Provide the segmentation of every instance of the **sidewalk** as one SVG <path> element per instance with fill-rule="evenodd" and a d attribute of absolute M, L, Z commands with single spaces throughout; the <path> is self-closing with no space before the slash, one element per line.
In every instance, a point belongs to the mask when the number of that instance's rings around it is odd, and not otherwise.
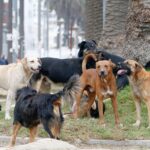
<path fill-rule="evenodd" d="M 103 140 L 91 139 L 88 141 L 83 143 L 75 144 L 76 146 L 75 148 L 74 143 L 69 144 L 69 143 L 61 141 L 61 140 L 59 141 L 51 139 L 43 138 L 38 138 L 36 139 L 38 140 L 32 144 L 27 144 L 25 143 L 28 143 L 28 138 L 22 138 L 18 137 L 17 140 L 17 144 L 19 144 L 18 149 L 17 148 L 14 150 L 20 150 L 20 148 L 22 149 L 27 146 L 27 148 L 28 148 L 28 145 L 31 146 L 34 146 L 40 143 L 40 142 L 37 141 L 41 141 L 42 141 L 42 144 L 40 145 L 45 145 L 45 140 L 50 140 L 51 142 L 49 143 L 46 141 L 47 144 L 49 144 L 49 147 L 53 143 L 52 141 L 56 142 L 54 143 L 56 149 L 60 149 L 59 145 L 60 146 L 63 142 L 67 146 L 71 145 L 73 149 L 70 150 L 72 150 L 107 150 L 150 150 L 150 140 L 126 140 L 122 141 L 108 140 Z M 0 136 L 0 150 L 8 150 L 4 147 L 1 146 L 7 146 L 9 142 L 10 138 L 11 137 L 5 136 Z M 37 147 L 39 148 L 35 150 L 40 150 L 40 147 Z M 25 144 L 27 145 L 19 145 L 21 144 Z M 56 146 L 57 146 L 59 147 L 56 148 Z M 46 150 L 46 149 L 47 148 L 43 149 Z M 54 148 L 51 149 L 54 150 Z M 27 149 L 25 149 L 25 150 L 29 150 Z M 57 142 L 57 144 L 55 143 Z M 50 148 L 49 150 L 51 150 Z M 37 144 L 34 144 L 35 143 Z"/>

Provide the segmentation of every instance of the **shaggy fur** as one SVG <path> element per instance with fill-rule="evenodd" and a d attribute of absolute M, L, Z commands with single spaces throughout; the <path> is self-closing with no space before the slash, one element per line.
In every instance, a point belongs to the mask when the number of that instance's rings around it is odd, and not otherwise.
<path fill-rule="evenodd" d="M 16 105 L 14 110 L 14 114 L 13 131 L 12 138 L 10 144 L 12 147 L 15 143 L 17 134 L 20 128 L 23 126 L 30 129 L 30 142 L 34 141 L 35 137 L 37 133 L 37 126 L 41 123 L 42 123 L 45 130 L 49 135 L 52 138 L 59 138 L 60 129 L 61 129 L 63 121 L 64 121 L 63 116 L 61 110 L 61 98 L 64 97 L 65 99 L 69 98 L 73 98 L 74 94 L 78 92 L 79 84 L 79 77 L 77 76 L 73 76 L 64 87 L 63 90 L 59 91 L 58 93 L 52 94 L 42 94 L 38 93 L 34 90 L 32 88 L 26 87 L 23 88 L 17 91 L 16 100 Z"/>

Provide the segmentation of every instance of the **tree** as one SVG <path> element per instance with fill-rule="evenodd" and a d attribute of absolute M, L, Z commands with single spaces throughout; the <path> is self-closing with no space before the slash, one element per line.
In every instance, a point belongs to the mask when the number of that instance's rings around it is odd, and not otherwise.
<path fill-rule="evenodd" d="M 82 27 L 84 26 L 84 10 L 85 0 L 50 0 L 50 10 L 55 9 L 58 16 L 58 18 L 63 18 L 65 21 L 65 27 L 66 31 L 68 31 L 72 23 L 73 24 L 75 20 L 79 26 Z"/>
<path fill-rule="evenodd" d="M 92 39 L 97 41 L 97 43 L 100 39 L 103 25 L 103 10 L 102 6 L 103 6 L 102 0 L 86 0 L 86 7 L 85 11 L 86 15 L 85 28 L 86 28 L 85 31 L 85 35 L 86 39 Z"/>
<path fill-rule="evenodd" d="M 136 59 L 138 61 L 144 65 L 148 62 L 150 62 L 150 7 L 146 7 L 148 3 L 144 3 L 150 1 L 140 0 L 131 0 L 130 8 L 127 19 L 126 30 L 126 34 L 124 46 L 124 54 L 126 58 Z"/>
<path fill-rule="evenodd" d="M 115 47 L 116 49 L 116 45 L 119 46 L 116 43 L 117 40 L 113 40 L 116 39 L 114 36 L 119 36 L 125 33 L 125 24 L 128 8 L 129 4 L 129 0 L 86 0 L 86 38 L 89 39 L 95 39 L 99 42 L 99 46 L 102 47 L 110 49 Z M 118 43 L 120 44 L 120 38 Z M 122 37 L 121 40 L 122 40 L 121 43 L 123 42 Z"/>
<path fill-rule="evenodd" d="M 128 12 L 129 0 L 107 0 L 106 3 L 106 8 L 105 12 L 106 12 L 104 16 L 104 26 L 103 35 L 107 36 L 105 37 L 110 37 L 115 36 L 119 34 L 123 34 L 125 30 L 125 25 L 127 13 Z"/>

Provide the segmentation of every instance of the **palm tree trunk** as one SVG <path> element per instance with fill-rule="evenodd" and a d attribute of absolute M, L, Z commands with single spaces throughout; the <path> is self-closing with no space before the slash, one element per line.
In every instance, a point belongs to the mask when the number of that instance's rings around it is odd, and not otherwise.
<path fill-rule="evenodd" d="M 86 8 L 85 10 L 86 14 L 85 29 L 86 27 L 85 31 L 85 35 L 86 39 L 92 39 L 98 41 L 100 40 L 103 24 L 103 10 L 102 6 L 103 6 L 102 0 L 86 0 Z"/>
<path fill-rule="evenodd" d="M 116 35 L 124 33 L 125 29 L 125 25 L 126 17 L 128 9 L 129 1 L 127 0 L 107 0 L 106 3 L 106 12 L 105 16 L 104 31 L 103 30 L 104 36 L 109 37 L 116 36 Z"/>
<path fill-rule="evenodd" d="M 148 7 L 146 8 L 147 5 L 145 0 L 132 0 L 131 2 L 130 9 L 127 20 L 126 29 L 126 37 L 124 47 L 124 54 L 126 58 L 135 59 L 144 65 L 146 65 L 146 63 L 150 61 L 150 43 L 149 45 L 150 39 L 150 7 Z"/>

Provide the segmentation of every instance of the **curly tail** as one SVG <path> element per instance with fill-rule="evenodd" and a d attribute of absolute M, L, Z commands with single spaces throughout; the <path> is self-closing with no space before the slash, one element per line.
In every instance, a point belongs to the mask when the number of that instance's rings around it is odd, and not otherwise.
<path fill-rule="evenodd" d="M 97 61 L 97 58 L 95 54 L 91 53 L 89 54 L 87 54 L 84 58 L 83 62 L 82 63 L 82 72 L 86 70 L 86 66 L 87 62 L 89 59 L 90 58 L 91 58 L 96 61 Z"/>

